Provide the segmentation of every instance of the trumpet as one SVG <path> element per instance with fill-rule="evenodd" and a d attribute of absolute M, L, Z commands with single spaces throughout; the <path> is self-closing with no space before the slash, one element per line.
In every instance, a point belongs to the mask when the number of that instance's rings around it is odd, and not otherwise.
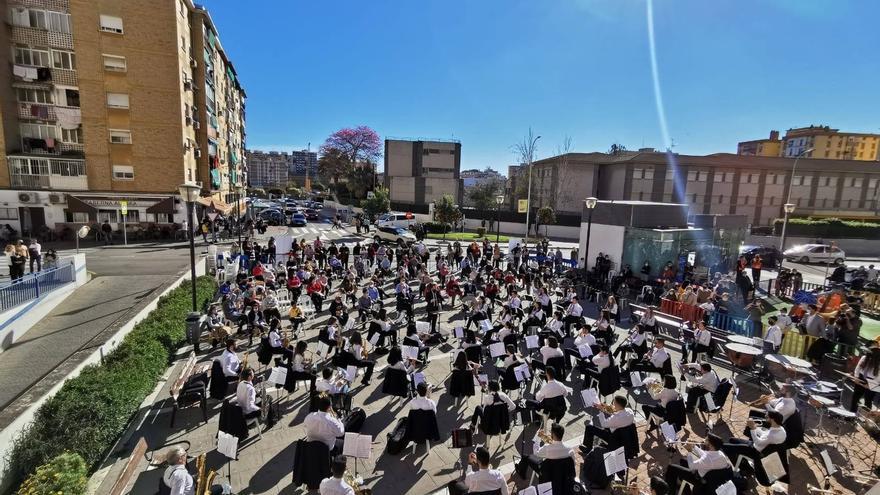
<path fill-rule="evenodd" d="M 753 401 L 746 403 L 749 407 L 759 407 L 764 405 L 775 397 L 771 394 L 766 394 L 761 396 L 757 399 Z"/>
<path fill-rule="evenodd" d="M 614 412 L 613 410 L 613 406 L 607 404 L 600 403 L 596 405 L 596 408 L 606 413 L 610 414 Z"/>
<path fill-rule="evenodd" d="M 543 429 L 539 429 L 537 432 L 537 436 L 545 443 L 551 443 L 552 439 L 550 435 Z"/>
<path fill-rule="evenodd" d="M 647 389 L 651 395 L 655 395 L 659 394 L 662 390 L 663 389 L 663 385 L 662 384 L 658 382 L 652 381 L 647 384 Z"/>

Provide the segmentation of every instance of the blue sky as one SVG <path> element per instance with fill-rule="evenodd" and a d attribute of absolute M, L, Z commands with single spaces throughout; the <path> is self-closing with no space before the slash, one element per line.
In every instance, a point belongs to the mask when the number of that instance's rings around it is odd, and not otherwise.
<path fill-rule="evenodd" d="M 573 151 L 605 151 L 615 141 L 630 148 L 664 147 L 655 104 L 649 54 L 645 0 L 453 0 L 391 1 L 205 0 L 247 92 L 247 145 L 254 150 L 315 148 L 335 129 L 363 124 L 373 127 L 382 137 L 456 138 L 462 141 L 462 168 L 492 167 L 503 171 L 516 160 L 510 149 L 531 128 L 540 136 L 537 157 L 553 156 L 566 136 L 571 136 Z M 654 20 L 659 76 L 670 136 L 678 153 L 735 152 L 736 141 L 765 137 L 769 130 L 821 123 L 851 131 L 880 133 L 880 1 L 868 0 L 654 0 Z"/>

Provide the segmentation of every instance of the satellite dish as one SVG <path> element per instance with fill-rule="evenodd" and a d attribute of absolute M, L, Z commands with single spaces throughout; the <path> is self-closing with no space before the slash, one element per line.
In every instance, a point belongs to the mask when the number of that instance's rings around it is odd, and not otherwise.
<path fill-rule="evenodd" d="M 79 230 L 78 228 L 77 234 L 79 238 L 83 238 L 87 237 L 90 231 L 90 227 L 83 225 Z"/>

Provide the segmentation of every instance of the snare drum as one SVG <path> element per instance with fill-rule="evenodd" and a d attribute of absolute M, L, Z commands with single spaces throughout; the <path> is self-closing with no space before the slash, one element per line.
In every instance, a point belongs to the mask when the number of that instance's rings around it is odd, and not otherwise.
<path fill-rule="evenodd" d="M 833 418 L 843 421 L 847 422 L 854 423 L 857 417 L 856 413 L 841 407 L 830 407 L 828 409 L 829 415 Z"/>
<path fill-rule="evenodd" d="M 751 368 L 754 363 L 754 358 L 762 353 L 759 349 L 744 344 L 736 343 L 729 343 L 725 345 L 725 350 L 728 358 L 735 367 L 742 368 Z"/>

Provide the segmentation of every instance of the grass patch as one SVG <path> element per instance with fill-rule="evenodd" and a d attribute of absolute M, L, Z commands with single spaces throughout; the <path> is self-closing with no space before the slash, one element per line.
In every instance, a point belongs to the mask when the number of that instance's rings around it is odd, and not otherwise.
<path fill-rule="evenodd" d="M 494 243 L 496 238 L 495 234 L 488 234 L 481 236 L 472 232 L 452 232 L 446 234 L 446 241 L 465 241 L 469 242 L 474 241 L 482 242 L 484 238 Z M 432 239 L 442 240 L 444 237 L 442 233 L 428 233 L 425 238 Z M 498 238 L 500 243 L 507 243 L 512 236 L 504 235 L 500 235 Z M 528 238 L 524 240 L 530 244 L 534 244 L 544 239 L 532 238 Z"/>

